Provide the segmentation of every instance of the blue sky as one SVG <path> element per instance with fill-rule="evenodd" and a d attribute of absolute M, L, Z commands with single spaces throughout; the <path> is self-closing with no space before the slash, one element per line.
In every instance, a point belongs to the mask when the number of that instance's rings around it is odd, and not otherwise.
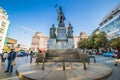
<path fill-rule="evenodd" d="M 57 18 L 57 13 L 55 7 L 56 3 L 60 6 L 62 6 L 64 14 L 66 18 L 65 22 L 66 26 L 68 25 L 68 21 L 70 21 L 73 27 L 74 35 L 77 36 L 83 31 L 90 35 L 94 29 L 95 30 L 98 27 L 100 22 L 101 22 L 103 17 L 117 5 L 120 3 L 120 0 L 0 0 L 0 6 L 6 10 L 9 16 L 10 23 L 10 25 L 11 23 L 9 36 L 13 38 L 18 40 L 18 43 L 22 43 L 30 47 L 31 43 L 32 37 L 36 31 L 42 32 L 42 34 L 47 35 L 49 35 L 49 30 L 53 23 L 57 28 L 58 23 Z"/>

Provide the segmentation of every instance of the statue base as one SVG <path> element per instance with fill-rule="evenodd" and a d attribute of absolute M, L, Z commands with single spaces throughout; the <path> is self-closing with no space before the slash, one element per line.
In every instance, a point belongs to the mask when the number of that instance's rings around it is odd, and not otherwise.
<path fill-rule="evenodd" d="M 67 41 L 67 37 L 65 24 L 63 23 L 59 23 L 58 25 L 57 32 L 57 36 L 56 40 L 59 41 Z"/>
<path fill-rule="evenodd" d="M 64 49 L 67 49 L 68 47 L 68 42 L 66 41 L 57 41 L 56 44 L 56 48 L 58 49 L 62 49 L 60 50 Z"/>
<path fill-rule="evenodd" d="M 72 38 L 68 38 L 68 49 L 70 49 L 74 48 L 74 39 Z"/>
<path fill-rule="evenodd" d="M 49 42 L 48 49 L 54 49 L 52 50 L 56 49 L 56 39 L 49 39 Z"/>

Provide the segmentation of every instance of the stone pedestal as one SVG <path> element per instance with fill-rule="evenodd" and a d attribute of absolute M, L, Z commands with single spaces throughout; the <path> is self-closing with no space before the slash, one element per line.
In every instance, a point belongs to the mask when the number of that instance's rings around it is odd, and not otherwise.
<path fill-rule="evenodd" d="M 64 24 L 65 23 L 60 23 L 58 24 L 57 33 L 57 41 L 64 41 L 62 40 L 66 41 L 67 41 L 67 39 L 66 28 Z"/>
<path fill-rule="evenodd" d="M 56 39 L 49 39 L 49 49 L 56 49 Z"/>
<path fill-rule="evenodd" d="M 68 44 L 67 41 L 57 41 L 56 44 L 56 49 L 60 49 L 58 50 L 62 49 L 60 50 L 67 49 L 68 48 Z"/>
<path fill-rule="evenodd" d="M 68 49 L 70 49 L 74 47 L 74 39 L 72 38 L 68 38 Z"/>

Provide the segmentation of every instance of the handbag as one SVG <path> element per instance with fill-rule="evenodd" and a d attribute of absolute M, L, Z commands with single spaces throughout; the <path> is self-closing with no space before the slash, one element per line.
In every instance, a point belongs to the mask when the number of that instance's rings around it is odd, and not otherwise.
<path fill-rule="evenodd" d="M 16 65 L 16 61 L 14 59 L 12 62 L 12 65 Z"/>

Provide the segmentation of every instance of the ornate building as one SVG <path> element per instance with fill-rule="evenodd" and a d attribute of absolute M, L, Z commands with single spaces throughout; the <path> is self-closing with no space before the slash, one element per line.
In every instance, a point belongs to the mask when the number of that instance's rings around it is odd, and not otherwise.
<path fill-rule="evenodd" d="M 87 34 L 85 32 L 81 32 L 80 34 L 80 38 L 83 39 L 88 38 Z"/>
<path fill-rule="evenodd" d="M 49 37 L 47 36 L 42 35 L 41 32 L 36 32 L 34 36 L 32 38 L 31 49 L 35 51 L 37 51 L 37 48 L 42 49 L 47 49 L 47 47 L 48 43 L 47 45 Z"/>
<path fill-rule="evenodd" d="M 5 40 L 7 33 L 10 22 L 9 23 L 7 12 L 3 9 L 0 7 L 0 53 L 1 53 L 4 46 Z"/>
<path fill-rule="evenodd" d="M 80 40 L 80 36 L 75 36 L 73 37 L 74 41 L 74 48 L 77 48 L 78 43 Z"/>
<path fill-rule="evenodd" d="M 37 51 L 37 48 L 42 49 L 48 49 L 48 47 L 49 43 L 48 45 L 49 37 L 47 36 L 42 35 L 41 32 L 36 32 L 34 36 L 32 37 L 32 41 L 31 46 L 32 50 Z M 87 34 L 85 32 L 81 32 L 80 35 L 81 36 L 73 36 L 74 42 L 74 48 L 77 48 L 77 45 L 80 40 L 80 38 L 88 38 Z"/>

